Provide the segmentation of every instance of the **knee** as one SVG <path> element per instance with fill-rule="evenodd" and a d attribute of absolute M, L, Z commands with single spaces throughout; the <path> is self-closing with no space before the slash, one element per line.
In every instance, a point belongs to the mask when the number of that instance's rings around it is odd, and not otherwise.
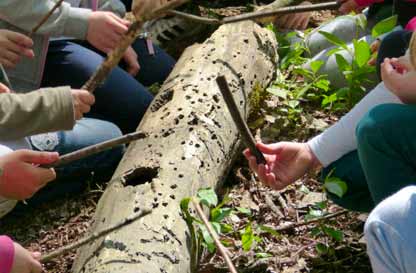
<path fill-rule="evenodd" d="M 397 123 L 400 114 L 403 110 L 403 105 L 397 104 L 382 104 L 375 107 L 368 112 L 360 121 L 357 125 L 356 130 L 356 136 L 358 144 L 362 143 L 366 143 L 370 141 L 372 142 L 376 141 L 380 137 L 384 137 L 392 132 Z M 378 136 L 374 139 L 373 136 Z"/>
<path fill-rule="evenodd" d="M 416 215 L 416 186 L 408 186 L 381 202 L 370 214 L 366 222 L 364 230 L 367 240 L 371 240 L 377 237 L 379 233 L 384 234 L 388 233 L 392 230 L 399 231 L 403 231 L 403 235 L 409 229 L 412 222 L 412 218 Z"/>

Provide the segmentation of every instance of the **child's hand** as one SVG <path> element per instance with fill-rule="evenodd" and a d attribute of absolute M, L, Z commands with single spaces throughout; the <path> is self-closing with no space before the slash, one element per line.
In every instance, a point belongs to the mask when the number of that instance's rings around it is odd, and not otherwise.
<path fill-rule="evenodd" d="M 82 118 L 84 114 L 89 112 L 91 107 L 95 102 L 95 98 L 94 95 L 89 92 L 85 90 L 81 90 L 73 89 L 71 91 L 73 99 L 73 104 L 74 110 L 75 120 L 78 120 Z"/>
<path fill-rule="evenodd" d="M 92 13 L 89 19 L 89 23 L 87 35 L 87 39 L 89 43 L 102 52 L 107 53 L 114 49 L 118 43 L 124 33 L 126 33 L 131 22 L 120 18 L 111 12 L 97 11 Z"/>
<path fill-rule="evenodd" d="M 36 252 L 30 252 L 22 247 L 22 246 L 16 243 L 14 243 L 14 262 L 10 273 L 41 273 L 42 271 L 42 267 L 39 261 L 40 255 L 40 253 Z"/>
<path fill-rule="evenodd" d="M 21 56 L 25 56 L 29 58 L 34 58 L 34 53 L 32 49 L 33 45 L 33 40 L 27 36 L 19 33 L 7 30 L 0 29 L 0 64 L 6 67 L 11 68 L 15 67 L 21 59 Z"/>
<path fill-rule="evenodd" d="M 406 58 L 401 57 L 400 59 L 395 58 L 391 59 L 387 58 L 384 61 L 381 65 L 381 76 L 384 83 L 387 88 L 398 97 L 403 103 L 410 104 L 416 103 L 416 72 Z"/>
<path fill-rule="evenodd" d="M 339 13 L 340 12 L 343 14 L 348 14 L 353 11 L 359 13 L 357 12 L 361 12 L 362 8 L 358 6 L 358 5 L 355 0 L 341 0 L 341 5 L 339 9 Z"/>
<path fill-rule="evenodd" d="M 11 90 L 4 84 L 0 82 L 0 94 L 3 93 L 11 93 Z"/>
<path fill-rule="evenodd" d="M 307 144 L 303 143 L 282 142 L 278 143 L 266 145 L 262 143 L 257 143 L 257 147 L 265 156 L 267 163 L 266 165 L 263 164 L 257 165 L 256 159 L 251 153 L 249 149 L 244 150 L 244 154 L 248 161 L 251 169 L 256 172 L 260 180 L 272 188 L 277 190 L 281 190 L 301 177 L 309 170 L 312 168 L 318 167 L 320 164 L 312 152 Z"/>
<path fill-rule="evenodd" d="M 137 75 L 140 69 L 140 66 L 138 60 L 138 56 L 137 54 L 131 46 L 125 51 L 123 58 L 127 65 L 127 72 L 134 77 Z"/>
<path fill-rule="evenodd" d="M 44 164 L 49 164 L 53 163 L 59 159 L 59 154 L 55 152 L 42 152 L 27 150 L 19 150 L 0 157 L 0 167 L 1 171 L 0 182 L 0 195 L 5 198 L 17 200 L 23 200 L 31 197 L 35 193 L 49 182 L 56 178 L 55 170 L 38 167 L 35 165 Z"/>

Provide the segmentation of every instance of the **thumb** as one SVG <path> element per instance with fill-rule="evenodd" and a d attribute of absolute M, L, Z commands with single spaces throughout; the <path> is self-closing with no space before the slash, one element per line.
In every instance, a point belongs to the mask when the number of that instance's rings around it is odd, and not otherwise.
<path fill-rule="evenodd" d="M 274 154 L 279 154 L 282 150 L 283 148 L 281 144 L 280 143 L 270 144 L 266 144 L 259 142 L 256 145 L 256 146 L 262 153 L 271 155 Z"/>
<path fill-rule="evenodd" d="M 41 253 L 39 252 L 32 252 L 31 254 L 34 259 L 36 260 L 40 260 L 41 256 Z"/>
<path fill-rule="evenodd" d="M 15 152 L 18 159 L 19 159 L 24 162 L 28 163 L 37 164 L 50 164 L 56 162 L 59 158 L 59 154 L 56 152 L 43 152 L 28 150 L 19 150 Z"/>

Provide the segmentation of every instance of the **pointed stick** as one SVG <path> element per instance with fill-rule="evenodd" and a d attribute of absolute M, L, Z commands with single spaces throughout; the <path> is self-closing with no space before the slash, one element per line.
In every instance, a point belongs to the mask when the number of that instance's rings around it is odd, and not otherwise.
<path fill-rule="evenodd" d="M 30 36 L 36 33 L 40 28 L 50 17 L 56 9 L 60 7 L 64 0 L 59 0 L 49 12 L 44 16 L 32 30 L 30 34 L 28 35 Z"/>
<path fill-rule="evenodd" d="M 41 256 L 40 261 L 41 263 L 45 263 L 55 258 L 63 255 L 73 250 L 81 247 L 97 239 L 107 235 L 110 233 L 130 224 L 147 215 L 153 212 L 149 209 L 144 209 L 133 216 L 125 218 L 124 220 L 110 227 L 97 232 L 92 233 L 92 234 L 73 243 L 63 247 Z"/>
<path fill-rule="evenodd" d="M 129 28 L 126 34 L 124 34 L 116 48 L 110 52 L 104 62 L 100 66 L 97 70 L 83 86 L 82 89 L 87 90 L 92 93 L 93 93 L 98 86 L 105 80 L 114 67 L 118 65 L 126 50 L 134 41 L 138 35 L 142 27 L 145 22 L 159 17 L 166 13 L 166 12 L 179 6 L 190 0 L 175 0 L 169 2 L 165 5 L 140 20 L 134 22 Z"/>
<path fill-rule="evenodd" d="M 252 12 L 234 16 L 226 17 L 222 19 L 217 19 L 207 18 L 186 13 L 174 10 L 175 11 L 169 11 L 168 14 L 174 15 L 185 19 L 203 24 L 218 25 L 227 24 L 247 20 L 251 20 L 261 18 L 294 13 L 299 13 L 312 11 L 327 10 L 334 10 L 339 8 L 340 4 L 337 2 L 329 2 L 327 3 L 314 4 L 295 6 L 285 7 L 273 10 L 261 11 Z"/>
<path fill-rule="evenodd" d="M 217 248 L 223 257 L 231 273 L 238 273 L 231 259 L 227 253 L 227 250 L 220 241 L 218 236 L 214 229 L 212 227 L 204 213 L 199 203 L 199 202 L 192 198 L 192 202 L 195 208 L 197 213 L 203 222 L 212 238 L 213 238 L 214 242 L 217 247 Z"/>
<path fill-rule="evenodd" d="M 216 81 L 225 101 L 229 111 L 233 119 L 233 120 L 237 127 L 243 140 L 257 160 L 257 164 L 265 164 L 266 161 L 262 153 L 257 149 L 256 145 L 255 140 L 248 127 L 247 124 L 241 115 L 233 96 L 230 90 L 225 76 L 221 75 L 216 78 Z"/>
<path fill-rule="evenodd" d="M 84 148 L 62 156 L 54 163 L 46 165 L 41 165 L 41 167 L 46 168 L 54 168 L 71 163 L 71 162 L 79 160 L 106 150 L 108 150 L 123 144 L 126 144 L 139 139 L 142 139 L 148 136 L 146 133 L 140 132 L 136 132 L 127 134 L 120 137 L 116 138 L 106 141 L 93 145 Z"/>

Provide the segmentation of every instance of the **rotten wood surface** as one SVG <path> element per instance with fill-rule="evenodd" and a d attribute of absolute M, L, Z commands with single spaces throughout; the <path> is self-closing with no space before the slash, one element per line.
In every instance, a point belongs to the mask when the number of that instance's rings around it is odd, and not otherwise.
<path fill-rule="evenodd" d="M 154 272 L 185 273 L 190 272 L 189 236 L 187 226 L 180 213 L 179 204 L 182 198 L 194 195 L 200 187 L 219 187 L 225 178 L 236 155 L 241 151 L 238 131 L 221 97 L 215 79 L 219 74 L 227 76 L 232 92 L 243 117 L 247 118 L 249 107 L 247 98 L 255 86 L 267 86 L 273 78 L 278 59 L 276 42 L 273 34 L 250 21 L 221 26 L 213 35 L 202 44 L 192 46 L 185 51 L 146 113 L 137 131 L 146 133 L 147 137 L 136 141 L 130 146 L 98 204 L 91 231 L 99 230 L 118 222 L 134 213 L 137 208 L 152 206 L 152 214 L 82 248 L 79 252 L 72 271 L 78 273 L 99 273 L 116 272 L 121 273 Z"/>

